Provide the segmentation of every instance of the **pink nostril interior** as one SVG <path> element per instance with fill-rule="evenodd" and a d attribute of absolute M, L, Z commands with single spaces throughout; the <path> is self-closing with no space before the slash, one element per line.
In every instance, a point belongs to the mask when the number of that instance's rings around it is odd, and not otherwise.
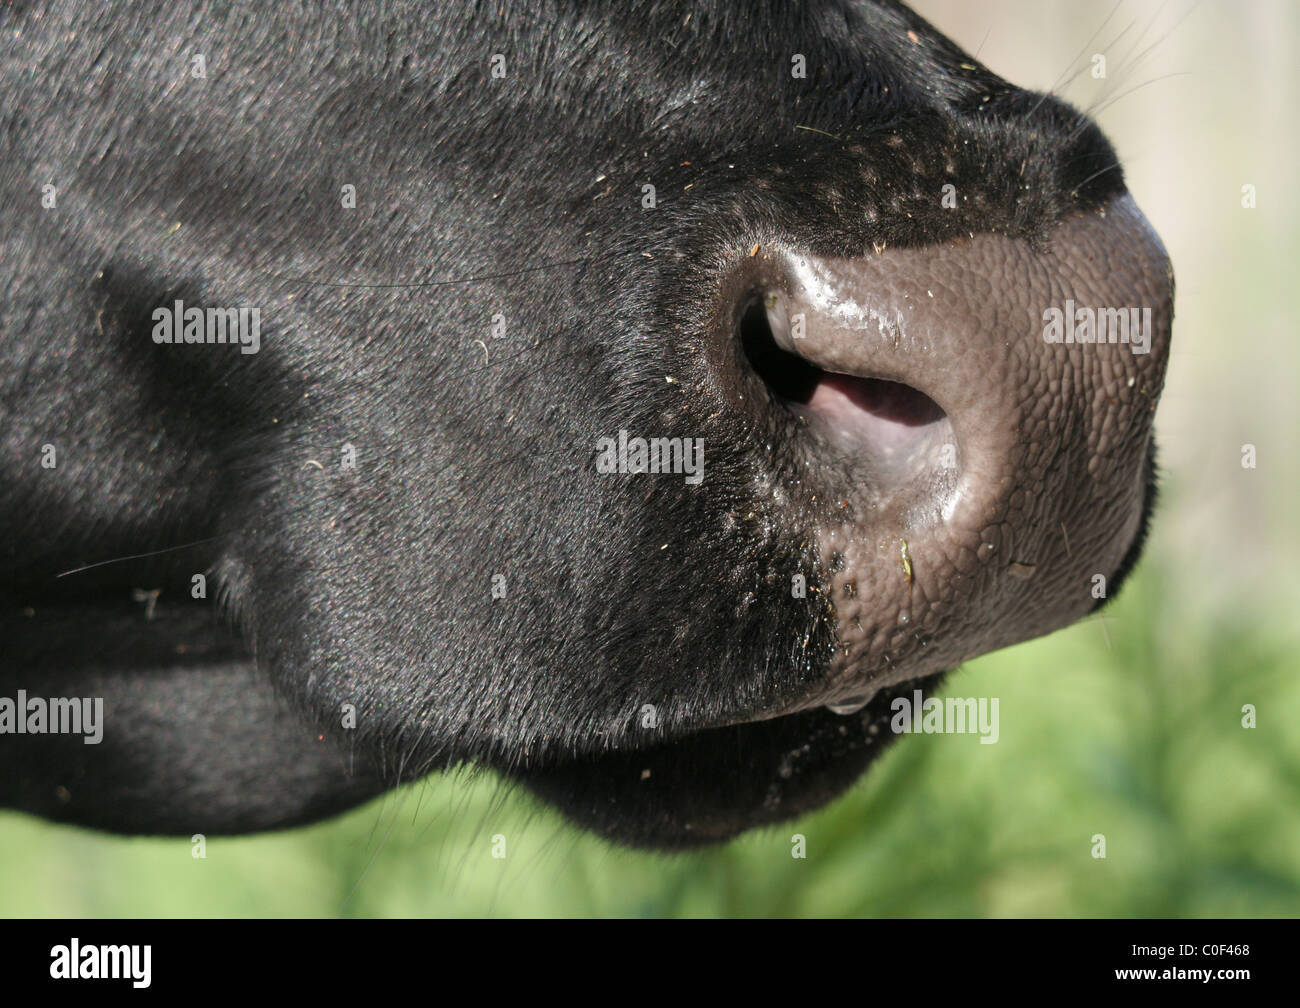
<path fill-rule="evenodd" d="M 934 486 L 934 477 L 956 465 L 952 428 L 946 412 L 933 400 L 908 384 L 874 377 L 826 371 L 777 344 L 770 327 L 768 315 L 758 303 L 742 317 L 740 336 L 745 355 L 774 398 L 792 413 L 810 420 L 861 473 L 863 487 L 879 497 L 923 495 Z"/>
<path fill-rule="evenodd" d="M 951 429 L 945 412 L 927 396 L 905 384 L 874 378 L 868 378 L 825 372 L 816 383 L 805 404 L 798 411 L 817 418 L 838 437 L 841 443 L 869 457 L 881 474 L 904 480 L 928 468 L 933 456 L 951 436 Z"/>
<path fill-rule="evenodd" d="M 882 423 L 907 427 L 920 427 L 937 422 L 945 417 L 944 411 L 927 396 L 905 384 L 874 378 L 869 378 L 826 372 L 818 381 L 808 401 L 809 408 L 830 413 L 851 409 L 868 414 Z"/>

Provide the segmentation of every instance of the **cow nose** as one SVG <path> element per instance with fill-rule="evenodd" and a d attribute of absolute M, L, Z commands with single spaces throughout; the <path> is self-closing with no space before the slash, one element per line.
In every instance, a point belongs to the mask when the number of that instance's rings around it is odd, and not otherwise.
<path fill-rule="evenodd" d="M 773 408 L 791 419 L 790 436 L 804 441 L 805 481 L 810 487 L 821 559 L 829 573 L 838 644 L 830 675 L 803 703 L 851 713 L 881 688 L 950 668 L 971 657 L 1063 626 L 1089 611 L 1088 577 L 1112 572 L 1136 531 L 1152 412 L 1163 380 L 1172 307 L 1172 273 L 1161 245 L 1128 195 L 1096 211 L 1068 216 L 1037 243 L 990 233 L 923 247 L 868 250 L 859 257 L 830 257 L 778 243 L 734 265 L 723 289 L 735 305 L 733 342 Z M 1093 322 L 1081 333 L 1073 324 L 1079 310 Z"/>

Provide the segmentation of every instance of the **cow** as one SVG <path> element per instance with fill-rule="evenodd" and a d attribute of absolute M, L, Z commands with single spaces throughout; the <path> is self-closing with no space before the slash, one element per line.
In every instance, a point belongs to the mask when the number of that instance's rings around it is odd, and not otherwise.
<path fill-rule="evenodd" d="M 1174 282 L 1166 251 L 1128 192 L 1116 153 L 1092 120 L 1054 96 L 1012 86 L 894 0 L 426 3 L 248 6 L 212 0 L 101 5 L 54 0 L 0 7 L 0 417 L 0 641 L 0 804 L 58 821 L 131 834 L 245 833 L 317 821 L 435 771 L 465 765 L 497 772 L 612 842 L 668 850 L 718 842 L 830 803 L 897 737 L 897 701 L 932 694 L 962 661 L 1070 625 L 1113 599 L 1141 553 L 1157 490 L 1152 422 L 1168 359 Z"/>

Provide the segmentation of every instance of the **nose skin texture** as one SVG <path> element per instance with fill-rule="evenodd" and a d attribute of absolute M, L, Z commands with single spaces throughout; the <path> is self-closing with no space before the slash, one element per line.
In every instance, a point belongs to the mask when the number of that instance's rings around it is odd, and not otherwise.
<path fill-rule="evenodd" d="M 1166 251 L 1127 194 L 1094 212 L 1066 217 L 1038 245 L 994 234 L 979 234 L 943 245 L 867 252 L 859 259 L 825 259 L 791 248 L 773 248 L 740 267 L 743 286 L 763 298 L 774 342 L 827 374 L 806 403 L 783 404 L 801 420 L 827 470 L 820 487 L 838 506 L 821 510 L 816 545 L 827 571 L 838 642 L 829 677 L 803 700 L 772 715 L 829 703 L 849 709 L 889 686 L 952 667 L 974 656 L 1066 626 L 1094 608 L 1096 577 L 1111 578 L 1137 534 L 1147 480 L 1151 422 L 1166 370 L 1174 284 Z M 1123 339 L 1118 319 L 1136 321 L 1128 342 L 1048 342 L 1071 324 L 1048 325 L 1055 311 L 1071 316 L 1083 308 L 1113 327 L 1101 336 Z M 883 379 L 923 393 L 938 409 L 911 416 L 881 406 L 881 390 L 898 387 L 859 379 Z"/>

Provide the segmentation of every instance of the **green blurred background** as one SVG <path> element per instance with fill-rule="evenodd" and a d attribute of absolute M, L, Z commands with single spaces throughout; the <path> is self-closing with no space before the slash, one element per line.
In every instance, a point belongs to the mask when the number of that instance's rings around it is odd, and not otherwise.
<path fill-rule="evenodd" d="M 981 746 L 974 735 L 905 738 L 843 801 L 793 824 L 749 835 L 727 848 L 676 857 L 631 853 L 575 832 L 548 811 L 489 776 L 434 778 L 320 826 L 265 837 L 208 840 L 206 860 L 194 860 L 188 840 L 117 839 L 0 813 L 0 915 L 1300 915 L 1300 680 L 1295 676 L 1300 579 L 1297 575 L 1297 339 L 1286 297 L 1295 292 L 1300 206 L 1294 198 L 1297 133 L 1293 125 L 1300 7 L 1286 0 L 1238 2 L 971 0 L 915 0 L 917 10 L 998 72 L 1023 86 L 1050 89 L 1097 115 L 1126 164 L 1130 188 L 1166 242 L 1178 276 L 1174 351 L 1158 425 L 1165 474 L 1163 499 L 1146 562 L 1105 616 L 969 664 L 951 677 L 947 694 L 1000 697 L 1001 741 Z M 1087 72 L 1097 51 L 1108 56 L 1105 81 Z M 1241 207 L 1241 186 L 1256 186 L 1257 209 Z M 1245 443 L 1257 446 L 1257 469 L 1241 468 Z M 806 859 L 790 857 L 794 833 L 806 836 Z M 1092 836 L 1106 835 L 1106 859 L 1092 858 Z M 1242 705 L 1256 706 L 1257 727 L 1242 728 Z M 491 857 L 496 834 L 506 836 L 506 858 Z"/>

